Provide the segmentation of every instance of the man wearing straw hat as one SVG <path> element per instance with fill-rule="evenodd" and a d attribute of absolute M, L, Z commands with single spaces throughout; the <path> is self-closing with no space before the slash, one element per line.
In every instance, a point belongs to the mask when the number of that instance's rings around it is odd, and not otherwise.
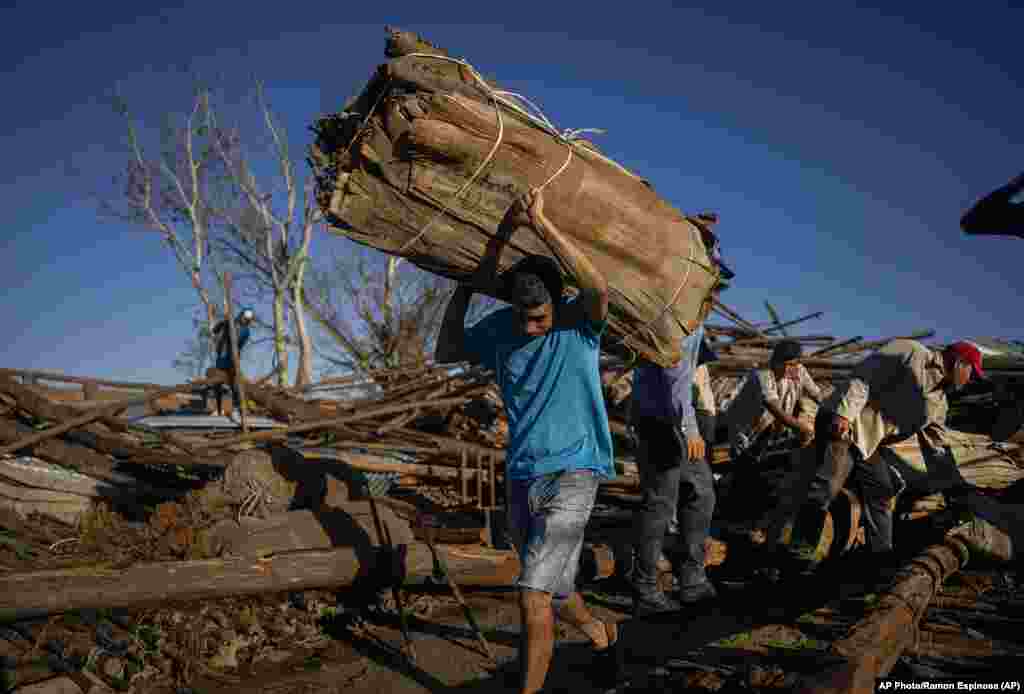
<path fill-rule="evenodd" d="M 787 569 L 807 571 L 816 567 L 815 553 L 829 505 L 852 474 L 864 505 L 865 539 L 871 558 L 863 567 L 866 574 L 879 575 L 892 568 L 892 497 L 896 495 L 887 464 L 876 453 L 879 448 L 916 434 L 928 468 L 932 489 L 943 492 L 948 498 L 963 494 L 968 487 L 959 472 L 945 438 L 945 421 L 948 410 L 946 392 L 961 389 L 973 378 L 984 378 L 981 351 L 969 342 L 955 342 L 939 353 L 914 340 L 900 339 L 891 342 L 857 364 L 850 380 L 839 386 L 820 408 L 815 423 L 815 462 L 817 469 L 795 522 Z"/>
<path fill-rule="evenodd" d="M 460 285 L 447 307 L 434 356 L 439 363 L 467 361 L 493 369 L 508 413 L 509 431 L 505 478 L 510 533 L 520 556 L 521 570 L 518 582 L 523 633 L 521 652 L 522 692 L 536 692 L 543 686 L 552 658 L 554 634 L 554 612 L 584 633 L 606 663 L 617 638 L 616 623 L 597 620 L 589 611 L 575 587 L 584 534 L 601 480 L 614 477 L 612 442 L 599 371 L 600 339 L 606 325 L 608 309 L 608 283 L 588 259 L 544 215 L 542 194 L 537 189 L 510 209 L 498 234 L 509 233 L 522 223 L 532 226 L 577 281 L 581 294 L 575 299 L 563 299 L 563 281 L 557 264 L 545 256 L 528 256 L 496 279 L 498 244 L 490 246 L 472 286 Z M 509 299 L 514 306 L 494 312 L 467 330 L 464 321 L 471 293 L 478 288 Z"/>

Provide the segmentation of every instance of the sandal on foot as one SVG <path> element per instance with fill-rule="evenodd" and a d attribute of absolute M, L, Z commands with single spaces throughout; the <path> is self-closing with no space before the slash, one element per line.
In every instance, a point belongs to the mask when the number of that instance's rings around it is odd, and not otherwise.
<path fill-rule="evenodd" d="M 618 626 L 617 622 L 601 621 L 606 637 L 606 646 L 599 648 L 594 645 L 593 649 L 595 653 L 604 653 L 616 645 L 618 641 Z"/>
<path fill-rule="evenodd" d="M 617 623 L 613 622 L 601 621 L 607 638 L 607 645 L 602 648 L 593 648 L 594 657 L 589 673 L 589 677 L 593 683 L 603 688 L 616 686 L 621 679 L 623 670 L 622 653 L 619 642 L 619 632 Z"/>

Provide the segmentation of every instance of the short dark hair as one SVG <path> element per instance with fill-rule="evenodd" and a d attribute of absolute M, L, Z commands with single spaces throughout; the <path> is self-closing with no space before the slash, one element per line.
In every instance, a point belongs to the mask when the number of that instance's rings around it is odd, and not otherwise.
<path fill-rule="evenodd" d="M 524 272 L 514 274 L 511 281 L 512 299 L 519 308 L 535 308 L 552 302 L 552 298 L 548 289 L 536 274 Z"/>
<path fill-rule="evenodd" d="M 775 365 L 798 359 L 802 356 L 802 347 L 800 343 L 794 340 L 785 340 L 776 344 L 771 355 L 770 363 Z"/>
<path fill-rule="evenodd" d="M 507 297 L 510 302 L 526 307 L 533 307 L 549 303 L 556 305 L 561 302 L 564 289 L 564 282 L 557 263 L 549 257 L 538 255 L 527 255 L 515 264 L 503 274 L 502 279 Z M 547 299 L 539 303 L 535 303 L 540 297 L 534 295 L 536 291 L 535 282 L 539 282 L 542 288 L 546 290 Z M 534 279 L 524 279 L 530 276 Z"/>

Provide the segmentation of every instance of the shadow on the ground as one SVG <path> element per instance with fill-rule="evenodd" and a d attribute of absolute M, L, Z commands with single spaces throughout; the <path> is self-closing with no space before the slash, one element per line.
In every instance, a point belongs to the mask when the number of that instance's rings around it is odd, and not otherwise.
<path fill-rule="evenodd" d="M 756 584 L 721 589 L 718 600 L 669 615 L 641 620 L 628 618 L 620 623 L 621 662 L 617 668 L 598 667 L 590 645 L 583 643 L 569 643 L 557 647 L 544 691 L 586 694 L 611 691 L 638 691 L 644 688 L 650 669 L 713 643 L 766 625 L 795 623 L 801 615 L 836 601 L 863 594 L 865 586 L 843 580 L 850 567 L 840 562 L 812 576 L 795 579 L 784 585 L 771 586 Z M 500 662 L 489 675 L 450 687 L 422 669 L 414 666 L 393 646 L 339 632 L 335 637 L 344 639 L 356 650 L 381 665 L 403 673 L 431 692 L 486 692 L 517 691 L 519 668 L 515 658 Z M 469 626 L 438 623 L 410 617 L 410 632 L 441 638 L 479 656 L 481 651 Z M 519 635 L 511 630 L 484 629 L 490 643 L 516 649 Z M 820 651 L 802 654 L 794 653 L 790 659 L 813 669 L 827 666 L 831 657 Z M 620 596 L 612 593 L 602 600 L 600 591 L 587 593 L 588 601 L 622 612 Z M 396 629 L 400 626 L 395 615 L 380 614 L 374 621 Z"/>

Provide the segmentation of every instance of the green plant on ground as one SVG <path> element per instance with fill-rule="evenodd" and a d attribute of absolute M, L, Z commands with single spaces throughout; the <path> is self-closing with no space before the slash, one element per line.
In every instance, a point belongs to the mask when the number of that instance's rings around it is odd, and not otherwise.
<path fill-rule="evenodd" d="M 713 642 L 708 645 L 713 647 L 728 648 L 736 648 L 745 645 L 750 645 L 753 641 L 753 637 L 751 632 L 742 632 Z"/>
<path fill-rule="evenodd" d="M 145 653 L 150 654 L 155 654 L 159 652 L 159 645 L 162 634 L 159 628 L 151 625 L 137 625 L 132 635 L 143 645 Z"/>
<path fill-rule="evenodd" d="M 803 637 L 796 641 L 776 640 L 771 640 L 764 642 L 767 647 L 791 650 L 823 650 L 827 647 L 827 643 L 811 638 Z"/>
<path fill-rule="evenodd" d="M 22 541 L 11 531 L 0 529 L 0 546 L 9 546 L 14 552 L 19 560 L 24 560 L 37 555 L 37 552 L 26 543 Z"/>

